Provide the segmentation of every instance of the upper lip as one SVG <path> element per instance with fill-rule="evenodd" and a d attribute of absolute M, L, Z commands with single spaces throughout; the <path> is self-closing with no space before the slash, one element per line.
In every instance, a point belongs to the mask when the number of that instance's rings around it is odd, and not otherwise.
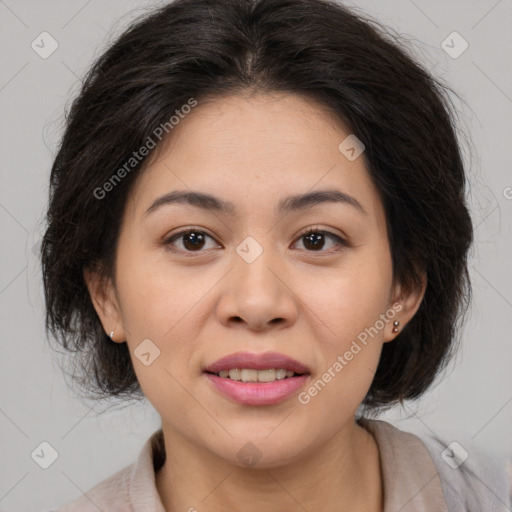
<path fill-rule="evenodd" d="M 204 372 L 217 373 L 224 370 L 237 369 L 252 369 L 263 370 L 273 368 L 291 370 L 298 374 L 304 374 L 309 373 L 309 368 L 305 365 L 294 359 L 286 355 L 274 352 L 269 352 L 257 354 L 246 352 L 240 352 L 231 354 L 222 358 L 207 366 L 203 370 Z"/>

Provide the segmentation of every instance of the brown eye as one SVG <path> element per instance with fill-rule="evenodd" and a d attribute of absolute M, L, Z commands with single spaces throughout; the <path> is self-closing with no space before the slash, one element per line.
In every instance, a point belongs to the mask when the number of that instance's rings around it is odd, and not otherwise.
<path fill-rule="evenodd" d="M 331 252 L 332 247 L 325 251 L 321 251 L 324 249 L 326 243 L 326 239 L 330 239 L 335 241 L 334 248 L 341 245 L 344 246 L 348 246 L 344 239 L 332 233 L 326 231 L 315 229 L 310 229 L 304 233 L 300 234 L 299 240 L 303 240 L 303 244 L 305 248 L 308 252 Z"/>
<path fill-rule="evenodd" d="M 171 246 L 175 247 L 175 242 L 181 241 L 181 247 L 175 248 L 179 251 L 184 252 L 203 252 L 202 250 L 205 246 L 208 238 L 212 240 L 214 239 L 203 231 L 192 229 L 188 229 L 175 234 L 169 238 L 163 243 L 167 246 Z M 214 244 L 214 248 L 219 246 Z"/>

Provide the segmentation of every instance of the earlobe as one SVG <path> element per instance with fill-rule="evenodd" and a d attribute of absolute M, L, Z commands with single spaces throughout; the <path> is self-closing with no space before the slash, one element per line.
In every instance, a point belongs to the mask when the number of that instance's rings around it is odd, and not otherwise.
<path fill-rule="evenodd" d="M 111 280 L 101 276 L 99 272 L 86 267 L 83 271 L 83 276 L 93 305 L 105 331 L 114 342 L 120 343 L 124 342 L 124 330 L 121 323 L 120 309 L 116 299 Z"/>
<path fill-rule="evenodd" d="M 393 321 L 387 330 L 383 342 L 393 341 L 404 328 L 407 323 L 413 318 L 420 306 L 426 290 L 427 284 L 427 277 L 425 272 L 419 274 L 421 282 L 419 286 L 415 283 L 405 285 L 398 283 L 395 288 L 395 291 L 392 303 L 394 311 L 398 311 Z M 398 303 L 399 307 L 396 306 Z"/>

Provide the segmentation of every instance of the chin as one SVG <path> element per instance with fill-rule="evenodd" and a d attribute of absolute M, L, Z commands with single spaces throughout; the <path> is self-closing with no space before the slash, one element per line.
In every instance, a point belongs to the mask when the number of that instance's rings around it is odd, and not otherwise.
<path fill-rule="evenodd" d="M 286 435 L 284 431 L 279 434 L 275 433 L 268 435 L 268 432 L 247 436 L 247 428 L 244 435 L 238 436 L 234 436 L 227 441 L 230 446 L 211 446 L 210 449 L 220 457 L 225 459 L 228 463 L 237 465 L 242 468 L 255 469 L 268 469 L 283 466 L 294 463 L 304 456 L 304 452 L 298 452 L 297 447 L 306 445 L 303 437 L 299 440 Z"/>

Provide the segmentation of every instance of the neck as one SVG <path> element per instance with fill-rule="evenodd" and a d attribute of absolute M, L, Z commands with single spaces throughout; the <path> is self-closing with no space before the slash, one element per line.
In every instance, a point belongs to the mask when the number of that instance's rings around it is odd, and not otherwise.
<path fill-rule="evenodd" d="M 227 510 L 243 510 L 247 512 L 260 512 L 263 504 L 267 512 L 318 510 L 334 510 L 341 512 L 360 510 L 371 512 L 381 512 L 383 504 L 383 493 L 377 444 L 371 434 L 355 422 L 351 422 L 320 447 L 315 446 L 298 461 L 282 465 L 263 468 L 251 468 L 243 467 L 216 455 L 207 449 L 193 445 L 173 429 L 162 426 L 167 456 L 165 463 L 156 476 L 156 485 L 166 512 L 195 511 L 221 512 Z"/>

